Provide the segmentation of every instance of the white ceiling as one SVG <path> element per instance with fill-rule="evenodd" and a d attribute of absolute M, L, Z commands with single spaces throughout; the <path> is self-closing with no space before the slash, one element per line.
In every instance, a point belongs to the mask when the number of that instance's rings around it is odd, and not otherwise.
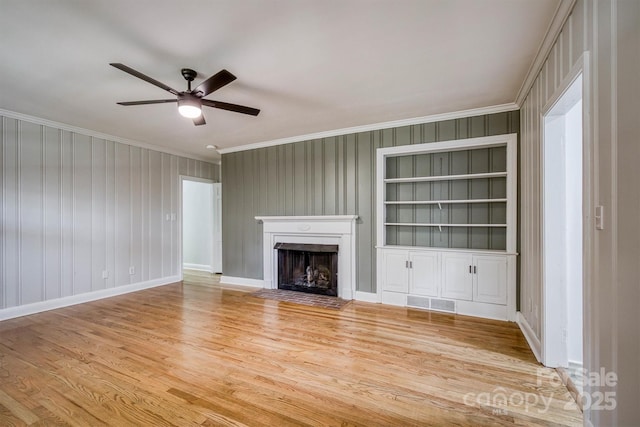
<path fill-rule="evenodd" d="M 561 0 L 92 0 L 52 0 L 44 1 L 0 0 L 0 108 L 205 158 L 215 158 L 218 154 L 205 148 L 208 143 L 224 148 L 357 126 L 510 103 L 514 101 Z M 171 98 L 169 93 L 107 65 L 119 61 L 176 89 L 187 89 L 179 69 L 186 67 L 199 71 L 196 84 L 225 67 L 239 78 L 206 98 L 260 108 L 262 113 L 256 117 L 205 107 L 207 125 L 197 127 L 177 113 L 176 104 L 127 107 L 116 105 L 117 101 Z"/>

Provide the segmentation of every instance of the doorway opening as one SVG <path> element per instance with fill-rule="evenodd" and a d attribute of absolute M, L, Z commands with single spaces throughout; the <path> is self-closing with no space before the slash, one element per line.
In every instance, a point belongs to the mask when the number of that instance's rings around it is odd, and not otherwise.
<path fill-rule="evenodd" d="M 578 74 L 543 117 L 543 283 L 543 320 L 542 343 L 543 362 L 545 366 L 566 368 L 575 386 L 581 391 L 583 375 L 583 290 L 584 286 L 583 265 L 583 142 L 582 74 Z"/>
<path fill-rule="evenodd" d="M 217 276 L 218 282 L 222 269 L 221 252 L 222 248 L 221 227 L 221 184 L 212 181 L 190 177 L 181 177 L 182 210 L 181 214 L 182 230 L 182 265 L 183 277 L 188 276 L 189 280 L 200 281 L 206 284 L 213 284 Z"/>

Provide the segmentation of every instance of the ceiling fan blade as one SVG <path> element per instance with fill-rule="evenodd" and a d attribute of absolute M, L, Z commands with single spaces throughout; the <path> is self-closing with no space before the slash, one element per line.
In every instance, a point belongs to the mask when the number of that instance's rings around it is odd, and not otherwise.
<path fill-rule="evenodd" d="M 178 96 L 178 91 L 158 81 L 135 70 L 123 64 L 119 63 L 110 63 L 110 65 L 132 75 L 154 85 L 171 93 Z"/>
<path fill-rule="evenodd" d="M 236 79 L 235 76 L 225 69 L 223 69 L 203 82 L 194 89 L 192 93 L 200 92 L 202 93 L 201 97 L 207 96 L 209 94 L 230 83 Z"/>
<path fill-rule="evenodd" d="M 205 125 L 206 123 L 204 116 L 204 115 L 201 114 L 200 116 L 193 119 L 193 122 L 195 126 Z"/>
<path fill-rule="evenodd" d="M 217 101 L 202 99 L 202 105 L 205 105 L 211 107 L 230 111 L 240 113 L 256 116 L 260 113 L 261 110 L 250 107 L 234 104 Z"/>
<path fill-rule="evenodd" d="M 154 104 L 169 103 L 173 103 L 177 102 L 177 99 L 164 99 L 162 100 L 153 100 L 137 101 L 121 102 L 117 102 L 117 104 L 127 106 L 141 105 Z"/>

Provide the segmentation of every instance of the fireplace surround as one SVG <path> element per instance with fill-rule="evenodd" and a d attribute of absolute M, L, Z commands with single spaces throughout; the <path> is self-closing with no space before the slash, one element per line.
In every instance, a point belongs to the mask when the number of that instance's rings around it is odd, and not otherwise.
<path fill-rule="evenodd" d="M 263 285 L 265 289 L 278 289 L 278 250 L 274 247 L 279 243 L 292 244 L 333 245 L 337 246 L 337 296 L 344 299 L 350 300 L 355 298 L 356 270 L 356 235 L 356 229 L 355 224 L 358 217 L 353 215 L 328 216 L 260 216 L 254 217 L 263 224 Z"/>

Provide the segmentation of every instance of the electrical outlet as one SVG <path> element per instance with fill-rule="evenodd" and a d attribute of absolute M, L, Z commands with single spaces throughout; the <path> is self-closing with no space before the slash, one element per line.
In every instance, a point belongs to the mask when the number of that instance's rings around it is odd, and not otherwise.
<path fill-rule="evenodd" d="M 107 279 L 109 276 L 109 271 L 107 270 L 103 270 L 102 274 L 102 278 L 105 279 Z"/>
<path fill-rule="evenodd" d="M 132 265 L 129 269 L 129 273 L 130 275 L 134 275 L 135 273 L 135 267 L 133 266 Z"/>

